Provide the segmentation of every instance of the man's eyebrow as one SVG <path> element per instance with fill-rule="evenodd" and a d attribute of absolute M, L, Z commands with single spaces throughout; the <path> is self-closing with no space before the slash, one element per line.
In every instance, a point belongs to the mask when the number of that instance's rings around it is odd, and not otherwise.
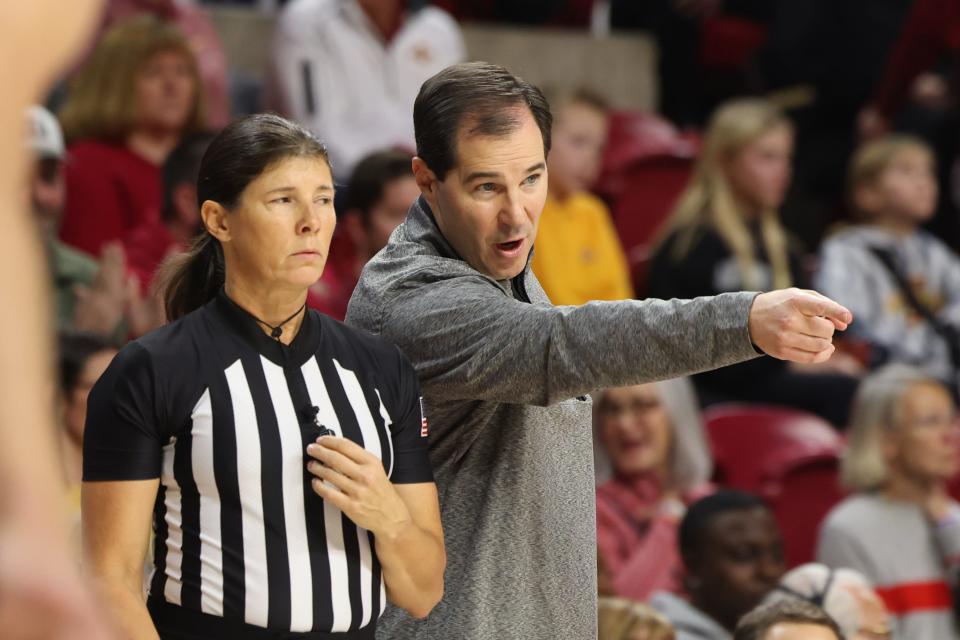
<path fill-rule="evenodd" d="M 464 182 L 468 183 L 478 179 L 493 179 L 497 178 L 502 177 L 502 174 L 498 172 L 482 171 L 478 171 L 470 174 L 465 178 Z"/>
<path fill-rule="evenodd" d="M 478 171 L 470 174 L 465 178 L 464 182 L 468 183 L 478 179 L 494 179 L 502 177 L 502 173 L 489 171 Z M 544 162 L 540 162 L 526 169 L 525 173 L 529 174 L 537 171 L 541 171 L 545 170 L 546 166 Z"/>

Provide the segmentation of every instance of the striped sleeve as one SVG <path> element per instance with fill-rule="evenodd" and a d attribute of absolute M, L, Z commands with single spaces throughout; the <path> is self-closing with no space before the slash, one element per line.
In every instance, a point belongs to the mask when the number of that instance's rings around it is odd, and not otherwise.
<path fill-rule="evenodd" d="M 163 444 L 159 428 L 161 421 L 157 399 L 156 379 L 148 352 L 138 343 L 129 343 L 114 359 L 106 371 L 94 386 L 89 395 L 83 446 L 83 481 L 138 480 L 158 478 L 161 473 L 162 450 Z"/>

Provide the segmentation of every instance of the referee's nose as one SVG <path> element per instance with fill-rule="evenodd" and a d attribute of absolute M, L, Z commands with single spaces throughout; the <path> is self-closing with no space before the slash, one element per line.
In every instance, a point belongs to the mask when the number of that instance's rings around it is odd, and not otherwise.
<path fill-rule="evenodd" d="M 324 216 L 324 207 L 314 202 L 308 202 L 301 210 L 301 217 L 298 223 L 298 230 L 301 235 L 315 234 L 322 228 Z"/>

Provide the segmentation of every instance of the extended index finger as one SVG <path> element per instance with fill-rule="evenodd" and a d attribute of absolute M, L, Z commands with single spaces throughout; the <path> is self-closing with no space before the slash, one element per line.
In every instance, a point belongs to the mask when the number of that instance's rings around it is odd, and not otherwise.
<path fill-rule="evenodd" d="M 797 309 L 805 315 L 813 317 L 818 316 L 830 320 L 838 330 L 845 330 L 853 320 L 852 313 L 845 307 L 816 291 L 805 290 L 806 296 L 799 297 L 796 302 Z"/>

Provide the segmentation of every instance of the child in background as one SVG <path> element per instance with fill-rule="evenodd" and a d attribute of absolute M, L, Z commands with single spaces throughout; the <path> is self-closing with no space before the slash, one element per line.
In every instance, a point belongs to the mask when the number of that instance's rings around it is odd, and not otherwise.
<path fill-rule="evenodd" d="M 871 366 L 894 362 L 918 365 L 956 390 L 960 348 L 957 331 L 960 326 L 960 260 L 942 241 L 920 228 L 935 212 L 938 189 L 932 150 L 921 140 L 909 136 L 892 135 L 864 145 L 856 152 L 849 170 L 849 196 L 861 222 L 825 241 L 815 285 L 817 290 L 847 306 L 857 320 L 850 328 L 850 335 L 869 344 Z"/>
<path fill-rule="evenodd" d="M 548 161 L 548 198 L 542 213 L 532 261 L 532 267 L 550 300 L 557 305 L 579 305 L 592 300 L 614 300 L 630 298 L 634 296 L 626 259 L 605 204 L 588 191 L 598 177 L 608 133 L 608 109 L 604 99 L 582 89 L 556 105 L 552 146 Z"/>

